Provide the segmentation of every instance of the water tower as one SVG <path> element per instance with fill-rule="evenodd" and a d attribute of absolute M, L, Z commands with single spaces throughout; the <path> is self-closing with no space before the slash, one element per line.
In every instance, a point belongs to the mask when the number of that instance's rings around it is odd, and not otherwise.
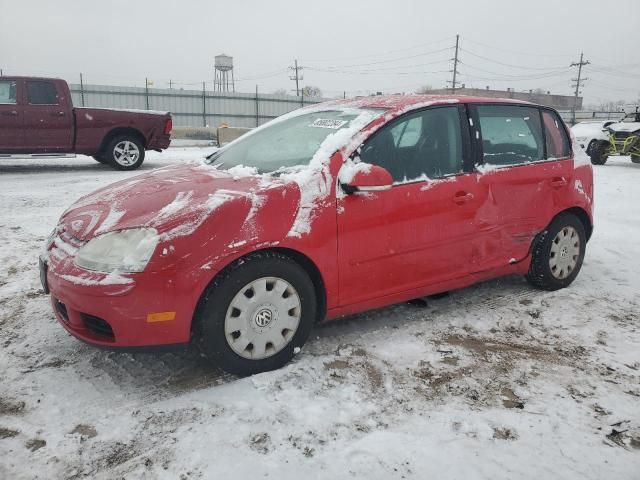
<path fill-rule="evenodd" d="M 215 56 L 214 71 L 214 91 L 224 92 L 235 91 L 233 68 L 233 57 L 223 54 Z"/>

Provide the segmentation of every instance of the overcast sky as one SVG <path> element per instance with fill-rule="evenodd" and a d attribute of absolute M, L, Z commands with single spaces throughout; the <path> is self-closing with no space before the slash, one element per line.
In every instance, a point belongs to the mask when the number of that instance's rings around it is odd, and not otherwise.
<path fill-rule="evenodd" d="M 640 96 L 640 0 L 565 0 L 466 0 L 433 2 L 424 0 L 320 0 L 316 1 L 200 0 L 120 0 L 99 2 L 84 0 L 0 0 L 0 66 L 6 74 L 30 74 L 60 76 L 76 83 L 82 71 L 87 83 L 143 86 L 146 76 L 158 87 L 168 88 L 170 80 L 184 88 L 196 88 L 204 79 L 212 89 L 214 55 L 224 53 L 234 56 L 236 90 L 251 92 L 257 83 L 261 92 L 295 88 L 287 70 L 295 58 L 305 67 L 303 85 L 319 86 L 325 94 L 336 95 L 346 90 L 348 95 L 380 91 L 387 93 L 410 92 L 421 86 L 444 87 L 451 74 L 455 34 L 460 34 L 460 81 L 468 86 L 523 90 L 539 88 L 562 94 L 572 94 L 571 79 L 578 72 L 568 66 L 583 52 L 591 64 L 585 68 L 586 81 L 583 91 L 587 104 L 622 99 L 635 102 Z"/>

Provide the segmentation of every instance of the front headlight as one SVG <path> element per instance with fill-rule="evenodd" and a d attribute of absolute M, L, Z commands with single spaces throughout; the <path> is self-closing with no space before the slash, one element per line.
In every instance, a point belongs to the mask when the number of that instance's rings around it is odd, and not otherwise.
<path fill-rule="evenodd" d="M 142 272 L 149 261 L 158 243 L 157 230 L 150 228 L 138 228 L 117 231 L 104 234 L 92 239 L 78 251 L 75 261 L 76 265 L 86 269 L 108 273 L 113 271 L 130 272 Z"/>

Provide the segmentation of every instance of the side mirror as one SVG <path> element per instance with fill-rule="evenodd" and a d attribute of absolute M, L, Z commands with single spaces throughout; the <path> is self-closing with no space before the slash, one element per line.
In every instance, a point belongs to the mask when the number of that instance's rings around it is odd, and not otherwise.
<path fill-rule="evenodd" d="M 342 183 L 342 187 L 346 193 L 351 194 L 357 192 L 374 192 L 387 190 L 391 188 L 393 184 L 393 179 L 390 173 L 382 167 L 375 165 L 358 163 L 351 176 Z"/>

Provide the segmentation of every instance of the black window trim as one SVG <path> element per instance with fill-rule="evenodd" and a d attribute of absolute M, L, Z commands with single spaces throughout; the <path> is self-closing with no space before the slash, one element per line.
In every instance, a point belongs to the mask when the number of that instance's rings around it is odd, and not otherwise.
<path fill-rule="evenodd" d="M 411 110 L 404 113 L 388 122 L 383 124 L 372 134 L 364 140 L 350 157 L 358 156 L 363 146 L 386 128 L 393 128 L 394 125 L 417 113 L 439 108 L 454 107 L 457 109 L 460 123 L 462 154 L 462 172 L 450 174 L 441 177 L 425 179 L 421 178 L 400 182 L 393 181 L 392 188 L 421 183 L 452 178 L 462 175 L 466 175 L 474 172 L 474 167 L 472 164 L 473 151 L 470 140 L 469 125 L 466 107 L 466 103 L 450 103 L 446 104 L 431 105 Z"/>
<path fill-rule="evenodd" d="M 563 160 L 567 160 L 573 158 L 573 151 L 570 139 L 570 135 L 567 131 L 566 125 L 556 110 L 550 107 L 542 106 L 533 104 L 505 102 L 475 102 L 467 104 L 470 115 L 469 117 L 473 123 L 472 139 L 476 140 L 471 142 L 475 150 L 475 158 L 474 171 L 478 172 L 477 167 L 484 165 L 491 165 L 497 170 L 501 170 L 553 162 Z M 486 164 L 484 161 L 482 135 L 479 119 L 478 106 L 504 106 L 533 108 L 538 110 L 543 141 L 543 159 L 524 163 L 505 165 L 500 165 Z M 546 147 L 546 135 L 542 115 L 542 109 L 552 112 L 561 121 L 569 144 L 569 156 L 560 158 L 548 158 Z"/>
<path fill-rule="evenodd" d="M 60 106 L 60 101 L 59 94 L 55 82 L 47 80 L 27 80 L 25 84 L 26 103 L 31 106 Z M 29 96 L 29 83 L 47 83 L 52 85 L 55 92 L 55 96 L 58 103 L 31 103 Z"/>

